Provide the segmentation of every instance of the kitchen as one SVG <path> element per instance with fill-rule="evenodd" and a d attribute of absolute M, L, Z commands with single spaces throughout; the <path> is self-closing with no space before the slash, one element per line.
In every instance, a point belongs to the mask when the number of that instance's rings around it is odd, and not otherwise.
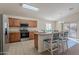
<path fill-rule="evenodd" d="M 50 50 L 51 48 L 51 55 L 54 50 L 52 51 L 52 47 L 50 46 L 49 45 L 52 45 L 52 42 L 53 41 L 49 39 L 60 39 L 54 42 L 53 43 L 57 43 L 56 44 L 57 47 L 54 47 L 59 49 L 55 49 L 57 52 L 61 47 L 61 49 L 64 54 L 64 48 L 66 48 L 65 52 L 68 49 L 68 45 L 67 42 L 68 44 L 67 40 L 65 40 L 65 43 L 67 44 L 63 45 L 65 44 L 62 42 L 62 38 L 63 39 L 68 39 L 68 34 L 69 28 L 67 25 L 65 30 L 64 25 L 64 24 L 69 23 L 70 25 L 71 20 L 70 20 L 71 18 L 76 19 L 79 17 L 75 18 L 74 14 L 73 17 L 70 17 L 66 19 L 65 17 L 63 20 L 63 17 L 60 21 L 60 19 L 56 20 L 56 18 L 60 18 L 59 17 L 58 13 L 57 15 L 53 14 L 55 11 L 55 8 L 55 7 L 53 8 L 52 6 L 59 6 L 59 8 L 56 9 L 56 10 L 61 9 L 59 12 L 62 12 L 62 9 L 63 8 L 63 9 L 68 8 L 69 12 L 72 9 L 72 10 L 75 8 L 70 8 L 71 7 L 73 6 L 71 5 L 78 6 L 77 4 L 69 4 L 70 7 L 66 4 L 64 6 L 67 6 L 67 7 L 60 7 L 62 6 L 63 6 L 63 4 L 30 4 L 30 5 L 34 5 L 38 7 L 39 8 L 33 8 L 33 10 L 25 9 L 25 6 L 29 6 L 28 4 L 23 4 L 21 5 L 17 3 L 18 4 L 0 4 L 1 7 L 2 5 L 2 8 L 0 10 L 5 11 L 7 12 L 5 14 L 5 12 L 0 15 L 1 19 L 0 17 L 1 20 L 0 21 L 2 26 L 0 26 L 1 27 L 0 30 L 1 28 L 0 32 L 3 34 L 0 35 L 1 39 L 1 41 L 0 41 L 2 45 L 1 44 L 2 49 L 1 50 L 0 49 L 1 53 L 9 55 L 14 54 L 14 55 L 18 54 L 27 55 L 36 55 L 43 54 L 41 53 L 47 50 Z M 67 34 L 66 38 L 63 36 Z M 56 16 L 51 16 L 51 14 L 55 15 Z M 48 6 L 44 8 L 41 8 L 45 6 Z M 62 46 L 66 46 L 64 45 L 67 45 L 67 47 L 64 47 Z M 50 9 L 54 10 L 54 11 L 50 12 L 52 10 Z M 74 21 L 73 19 L 73 22 L 75 22 L 78 20 Z M 45 53 L 49 55 L 49 54 L 45 52 Z M 78 14 L 75 15 L 78 16 Z M 47 48 L 48 46 L 49 46 L 49 48 Z M 63 13 L 64 15 L 64 10 Z M 61 37 L 58 36 L 60 35 Z M 49 44 L 50 42 L 51 44 Z M 62 44 L 60 44 L 61 42 Z M 70 45 L 72 45 L 71 43 Z M 33 6 L 30 6 L 31 7 Z M 67 20 L 64 20 L 65 19 Z M 76 30 L 75 31 L 76 33 Z"/>
<path fill-rule="evenodd" d="M 44 42 L 43 44 L 45 38 L 46 39 L 49 38 L 47 39 L 52 38 L 52 31 L 55 30 L 56 22 L 57 21 L 50 22 L 52 21 L 48 21 L 44 20 L 46 21 L 42 20 L 44 21 L 42 22 L 39 20 L 33 19 L 27 20 L 30 18 L 26 19 L 26 20 L 20 17 L 11 16 L 5 15 L 7 18 L 7 25 L 8 23 L 7 32 L 9 34 L 6 34 L 6 39 L 5 37 L 6 41 L 6 45 L 9 45 L 7 46 L 6 46 L 7 50 L 6 48 L 7 51 L 6 52 L 7 54 L 12 54 L 12 52 L 11 52 L 13 49 L 16 49 L 15 50 L 16 51 L 17 51 L 16 46 L 17 44 L 18 46 L 18 42 L 21 47 L 20 43 L 21 45 L 21 42 L 24 46 L 23 49 L 26 45 L 27 47 L 27 45 L 24 44 L 25 41 L 26 43 L 29 42 L 31 43 L 28 43 L 28 45 L 29 46 L 33 48 L 32 50 L 36 50 L 37 51 L 36 55 L 37 54 L 41 53 L 47 50 L 44 46 Z M 10 45 L 12 45 L 13 43 L 14 47 L 14 48 L 12 47 L 12 48 L 11 47 Z M 42 24 L 44 24 L 42 26 L 44 27 L 38 27 Z M 9 48 L 10 48 L 12 49 L 10 49 L 11 51 L 8 53 Z M 32 44 L 34 46 L 30 46 L 29 44 Z M 15 54 L 16 54 L 18 53 L 13 53 Z M 30 48 L 25 48 L 28 49 Z M 19 49 L 18 51 L 20 52 Z M 25 51 L 27 51 L 26 49 Z"/>
<path fill-rule="evenodd" d="M 44 21 L 46 20 L 41 21 L 36 19 L 27 18 L 21 17 L 18 16 L 18 17 L 15 16 L 5 15 L 4 19 L 5 18 L 8 20 L 4 23 L 7 23 L 7 27 L 6 25 L 7 31 L 6 29 L 7 33 L 5 38 L 6 40 L 6 45 L 10 44 L 9 45 L 13 44 L 17 43 L 16 44 L 19 42 L 26 42 L 30 40 L 34 41 L 34 34 L 40 32 L 40 33 L 44 31 L 45 31 L 45 27 L 46 25 L 44 24 L 52 24 L 52 25 L 54 29 L 55 23 L 56 22 Z M 9 47 L 8 45 L 8 47 L 6 50 L 8 51 Z M 41 24 L 43 27 L 40 27 Z M 34 42 L 33 46 L 35 44 Z M 31 44 L 30 42 L 29 44 Z M 29 21 L 29 19 L 30 19 L 30 20 Z M 39 30 L 38 31 L 38 29 L 39 29 Z M 6 33 L 6 32 L 5 31 L 5 33 Z"/>
<path fill-rule="evenodd" d="M 9 17 L 8 20 L 9 21 L 9 37 L 10 37 L 11 34 L 13 35 L 14 34 L 15 36 L 14 36 L 14 38 L 9 38 L 10 40 L 9 42 L 13 41 L 12 42 L 17 42 L 22 40 L 19 40 L 20 38 L 27 38 L 26 41 L 29 38 L 29 40 L 31 40 L 34 39 L 34 32 L 38 32 L 38 29 L 39 27 L 37 25 L 40 25 L 38 24 L 38 20 L 32 19 L 31 20 L 28 19 L 28 20 L 27 19 L 26 20 L 25 19 L 13 18 Z M 14 41 L 12 40 L 11 39 L 15 39 Z M 23 33 L 27 34 L 27 35 L 25 35 Z M 17 35 L 17 38 L 15 38 L 16 36 Z M 42 29 L 43 31 L 44 29 Z M 15 35 L 15 34 L 17 34 Z M 45 24 L 44 24 L 45 25 Z M 41 30 L 41 29 L 40 29 Z M 26 32 L 27 32 L 27 33 Z M 23 35 L 24 35 L 24 36 Z M 12 36 L 11 37 L 12 37 Z"/>

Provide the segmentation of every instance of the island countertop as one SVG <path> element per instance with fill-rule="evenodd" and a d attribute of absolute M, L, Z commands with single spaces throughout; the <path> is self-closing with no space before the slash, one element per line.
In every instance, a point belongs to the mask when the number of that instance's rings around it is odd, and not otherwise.
<path fill-rule="evenodd" d="M 49 35 L 50 34 L 51 36 L 52 32 L 36 32 L 33 34 L 44 35 Z"/>

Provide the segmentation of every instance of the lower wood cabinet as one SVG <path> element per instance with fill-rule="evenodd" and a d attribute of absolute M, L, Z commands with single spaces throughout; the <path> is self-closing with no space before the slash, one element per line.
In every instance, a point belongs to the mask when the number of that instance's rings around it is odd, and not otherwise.
<path fill-rule="evenodd" d="M 21 41 L 20 36 L 20 32 L 12 32 L 10 33 L 9 34 L 9 43 L 17 42 Z"/>
<path fill-rule="evenodd" d="M 29 32 L 29 37 L 30 39 L 34 39 L 34 32 Z"/>
<path fill-rule="evenodd" d="M 38 34 L 34 34 L 34 46 L 38 51 Z"/>

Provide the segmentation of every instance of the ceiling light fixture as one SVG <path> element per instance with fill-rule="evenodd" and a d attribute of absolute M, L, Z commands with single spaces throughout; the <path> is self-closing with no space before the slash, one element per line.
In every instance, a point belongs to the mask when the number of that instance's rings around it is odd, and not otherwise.
<path fill-rule="evenodd" d="M 39 8 L 31 6 L 32 5 L 22 4 L 22 7 L 28 9 L 35 11 L 39 11 Z"/>
<path fill-rule="evenodd" d="M 75 8 L 69 8 L 69 10 L 73 10 Z"/>

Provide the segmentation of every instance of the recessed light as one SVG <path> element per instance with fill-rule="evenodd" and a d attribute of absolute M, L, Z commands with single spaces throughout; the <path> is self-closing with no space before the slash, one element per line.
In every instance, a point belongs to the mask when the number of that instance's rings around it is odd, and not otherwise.
<path fill-rule="evenodd" d="M 25 4 L 22 4 L 22 7 L 28 9 L 35 11 L 39 11 L 39 8 L 29 5 Z"/>

